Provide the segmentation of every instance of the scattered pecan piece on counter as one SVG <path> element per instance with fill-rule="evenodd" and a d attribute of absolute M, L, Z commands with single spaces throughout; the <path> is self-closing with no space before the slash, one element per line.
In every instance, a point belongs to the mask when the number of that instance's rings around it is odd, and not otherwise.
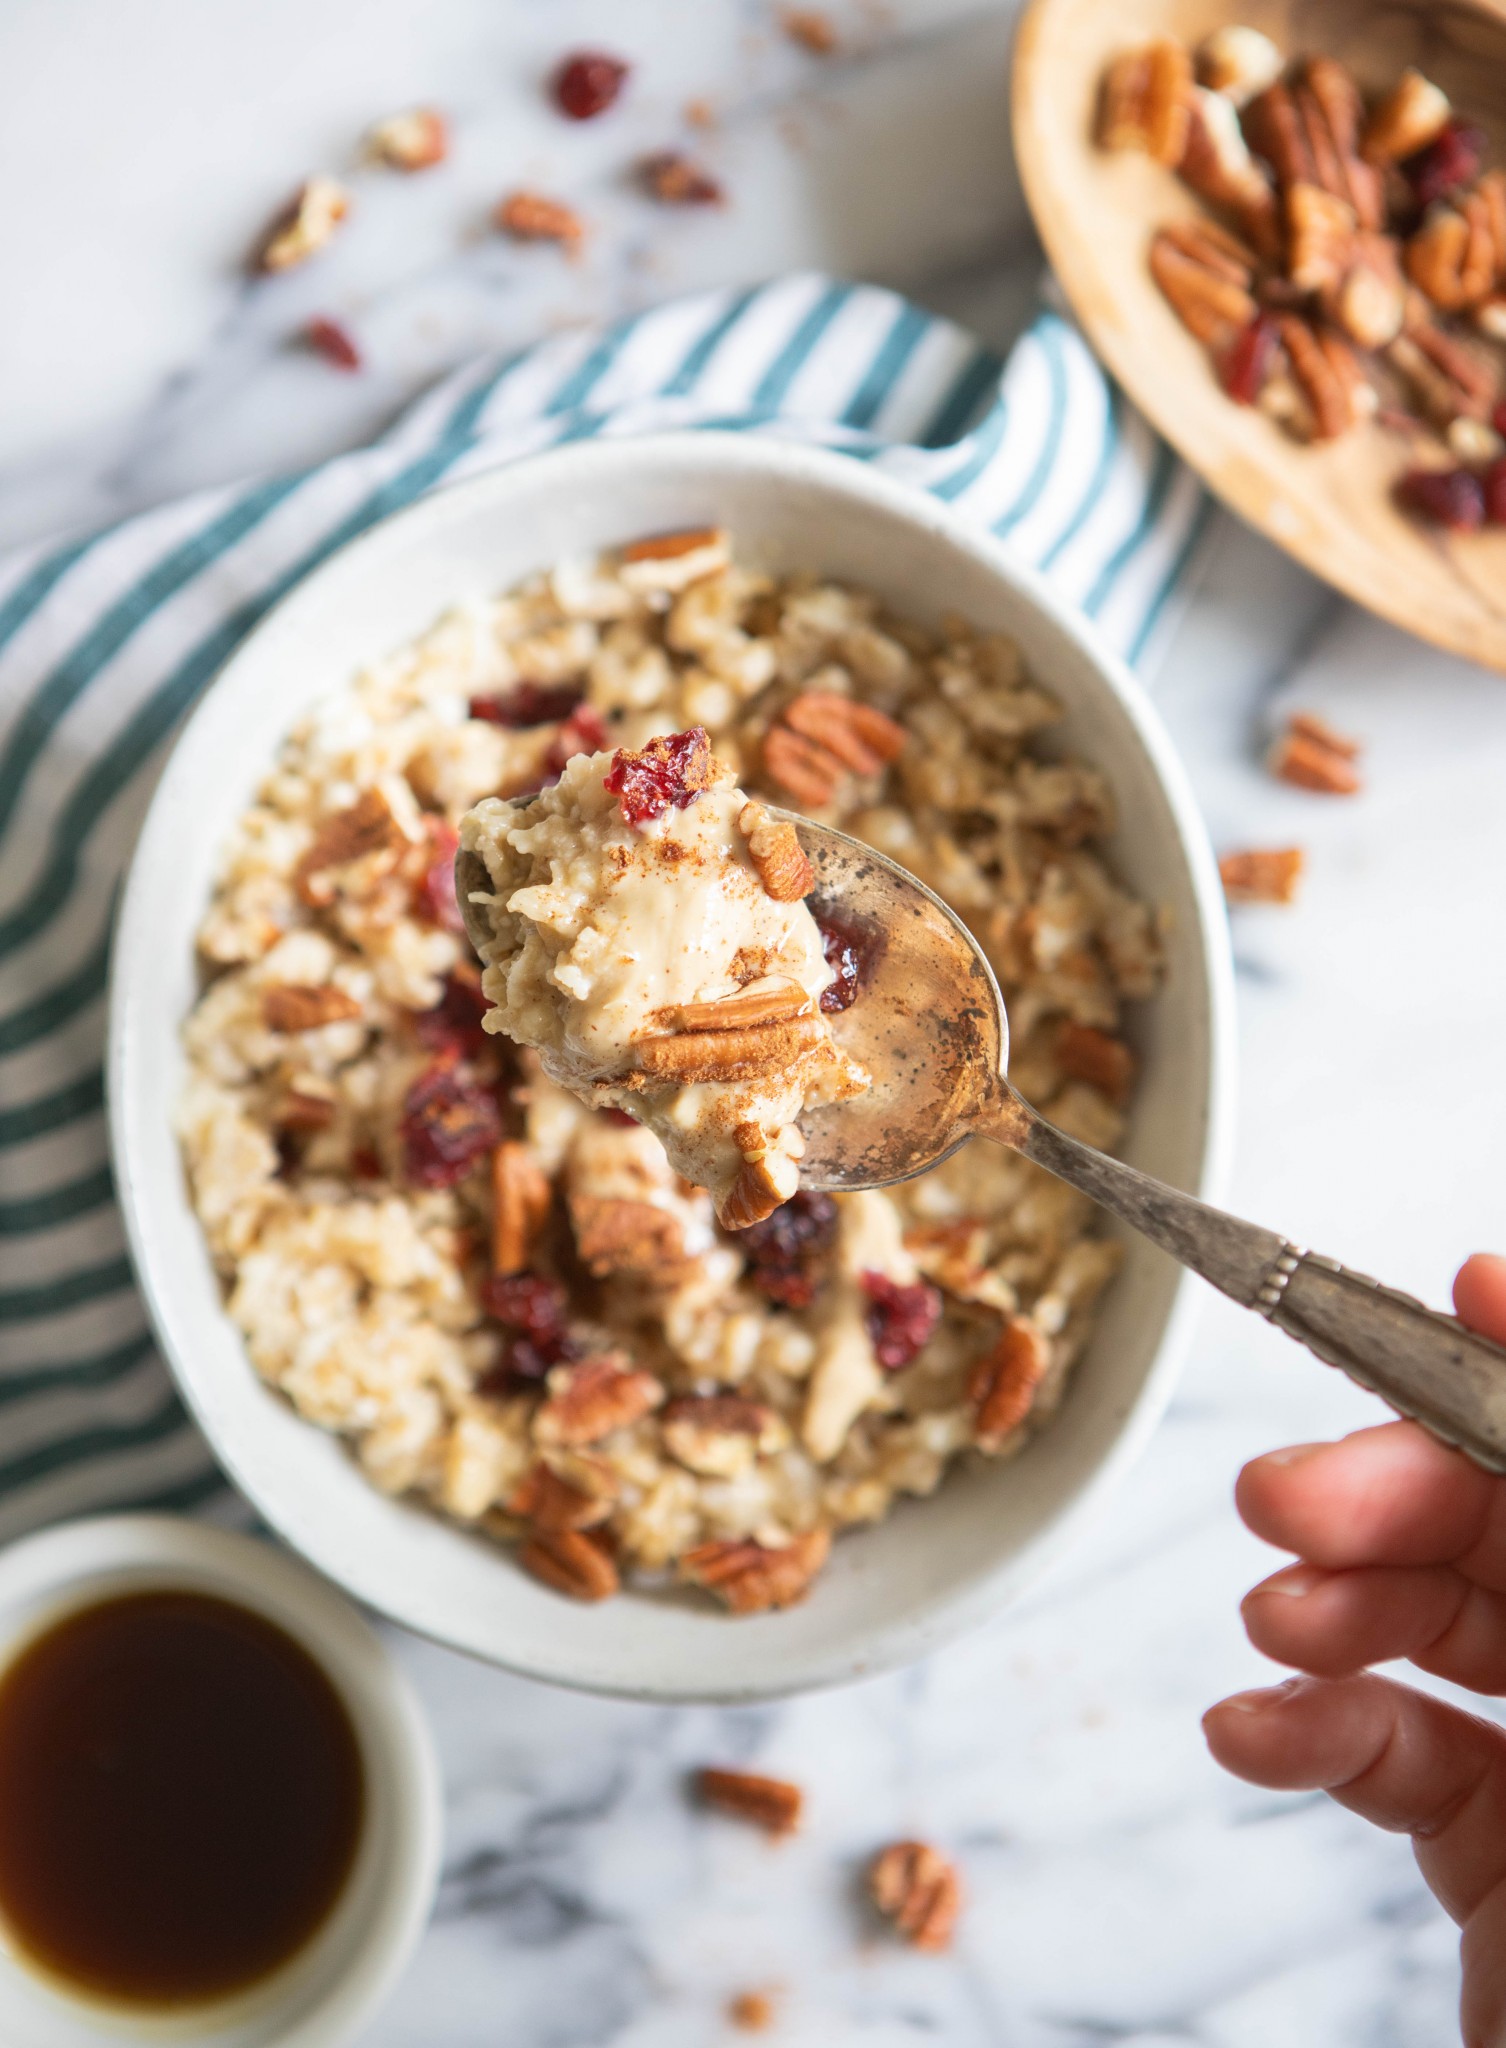
<path fill-rule="evenodd" d="M 938 1954 L 950 1946 L 961 1904 L 961 1884 L 956 1866 L 930 1843 L 904 1839 L 886 1846 L 875 1858 L 869 1874 L 869 1893 L 879 1912 L 893 1923 L 897 1932 L 914 1947 Z"/>
<path fill-rule="evenodd" d="M 830 1536 L 826 1530 L 813 1530 L 780 1548 L 767 1547 L 750 1538 L 711 1542 L 685 1553 L 679 1561 L 680 1576 L 688 1582 L 712 1591 L 735 1613 L 743 1614 L 790 1606 L 803 1599 L 830 1552 Z"/>
<path fill-rule="evenodd" d="M 344 990 L 332 984 L 313 986 L 274 983 L 264 990 L 262 1002 L 262 1019 L 270 1030 L 288 1033 L 301 1032 L 361 1016 L 361 1007 L 358 1001 Z"/>
<path fill-rule="evenodd" d="M 499 1276 L 515 1275 L 529 1267 L 551 1211 L 550 1183 L 524 1141 L 504 1140 L 492 1154 L 493 1227 L 492 1232 L 492 1271 Z"/>
<path fill-rule="evenodd" d="M 535 1525 L 534 1532 L 519 1550 L 519 1562 L 526 1570 L 556 1591 L 584 1602 L 597 1602 L 618 1593 L 621 1584 L 618 1569 L 609 1549 L 601 1539 L 579 1528 L 544 1529 Z"/>
<path fill-rule="evenodd" d="M 1137 1070 L 1136 1055 L 1123 1040 L 1099 1029 L 1067 1019 L 1058 1027 L 1054 1047 L 1056 1062 L 1065 1075 L 1094 1087 L 1117 1106 L 1124 1106 L 1132 1090 Z"/>
<path fill-rule="evenodd" d="M 1219 871 L 1226 899 L 1231 904 L 1264 904 L 1287 905 L 1294 901 L 1305 864 L 1305 856 L 1300 848 L 1247 849 L 1228 852 L 1219 858 Z"/>
<path fill-rule="evenodd" d="M 320 174 L 307 180 L 272 222 L 253 254 L 252 267 L 266 274 L 277 273 L 302 263 L 325 247 L 350 209 L 350 198 L 344 187 L 333 178 Z"/>
<path fill-rule="evenodd" d="M 604 1356 L 555 1367 L 547 1377 L 548 1397 L 533 1418 L 533 1436 L 540 1445 L 572 1448 L 594 1444 L 612 1432 L 636 1422 L 664 1401 L 664 1385 L 653 1375 L 630 1367 L 617 1356 Z"/>
<path fill-rule="evenodd" d="M 527 242 L 552 242 L 574 252 L 585 235 L 585 222 L 577 211 L 563 202 L 532 190 L 522 189 L 508 194 L 497 206 L 493 218 L 498 229 L 515 240 Z"/>
<path fill-rule="evenodd" d="M 721 206 L 725 201 L 725 191 L 719 181 L 704 167 L 682 152 L 671 150 L 650 155 L 640 163 L 639 174 L 647 194 L 661 204 L 679 206 Z"/>
<path fill-rule="evenodd" d="M 973 1408 L 976 1441 L 981 1449 L 993 1453 L 1027 1418 L 1050 1361 L 1046 1337 L 1036 1324 L 1023 1316 L 1009 1316 L 993 1346 L 975 1362 L 968 1376 L 967 1395 Z"/>
<path fill-rule="evenodd" d="M 1171 167 L 1180 161 L 1186 145 L 1192 89 L 1192 63 L 1183 45 L 1169 38 L 1161 38 L 1145 46 L 1121 52 L 1110 64 L 1103 83 L 1097 138 L 1104 149 L 1140 151 Z"/>
<path fill-rule="evenodd" d="M 784 1836 L 797 1830 L 803 1813 L 804 1796 L 800 1787 L 791 1782 L 766 1775 L 707 1766 L 695 1773 L 695 1791 L 702 1802 L 739 1819 L 746 1820 L 775 1836 Z"/>
<path fill-rule="evenodd" d="M 765 806 L 754 801 L 744 805 L 737 822 L 748 843 L 749 856 L 771 900 L 783 902 L 802 900 L 814 885 L 814 871 L 801 846 L 796 829 L 788 819 L 778 820 L 771 818 Z"/>
<path fill-rule="evenodd" d="M 786 8 L 780 11 L 779 24 L 788 39 L 814 55 L 830 55 L 836 50 L 838 42 L 836 27 L 829 15 L 816 9 Z"/>
<path fill-rule="evenodd" d="M 1315 714 L 1300 712 L 1292 714 L 1268 754 L 1269 771 L 1281 780 L 1316 793 L 1350 795 L 1358 793 L 1364 785 L 1355 764 L 1361 750 L 1359 742 L 1342 735 Z"/>
<path fill-rule="evenodd" d="M 777 2002 L 772 1991 L 750 1990 L 736 1994 L 727 2003 L 727 2018 L 732 2027 L 745 2032 L 766 2032 L 772 2027 L 777 2016 Z"/>
<path fill-rule="evenodd" d="M 432 106 L 404 110 L 377 123 L 368 131 L 365 149 L 370 160 L 405 173 L 410 173 L 431 167 L 445 160 L 449 152 L 449 133 L 446 117 Z"/>

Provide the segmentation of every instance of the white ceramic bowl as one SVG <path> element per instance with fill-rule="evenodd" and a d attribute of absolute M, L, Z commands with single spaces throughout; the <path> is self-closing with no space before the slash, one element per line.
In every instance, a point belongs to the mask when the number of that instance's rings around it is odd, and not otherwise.
<path fill-rule="evenodd" d="M 260 1613 L 298 1640 L 330 1678 L 349 1710 L 362 1752 L 367 1806 L 353 1871 L 327 1923 L 308 1946 L 272 1979 L 236 2000 L 170 2017 L 140 2016 L 105 2007 L 55 1988 L 19 1959 L 0 1930 L 0 2040 L 6 2048 L 93 2048 L 130 2041 L 182 2048 L 339 2048 L 353 2039 L 393 1987 L 424 1927 L 438 1876 L 442 1812 L 438 1771 L 426 1725 L 403 1677 L 367 1624 L 346 1601 L 297 1561 L 261 1540 L 166 1516 L 108 1516 L 65 1524 L 14 1544 L 0 1556 L 0 1670 L 27 1641 L 69 1612 L 106 1598 L 164 1587 L 212 1594 Z"/>
<path fill-rule="evenodd" d="M 658 530 L 724 522 L 743 553 L 766 567 L 813 569 L 875 589 L 897 612 L 930 618 L 947 609 L 1010 634 L 1069 713 L 1061 741 L 1101 767 L 1113 782 L 1122 821 L 1109 853 L 1134 890 L 1171 913 L 1166 988 L 1135 1022 L 1144 1068 L 1125 1156 L 1184 1189 L 1211 1193 L 1221 1173 L 1229 1127 L 1231 999 L 1224 906 L 1202 825 L 1165 732 L 1134 681 L 1041 581 L 934 501 L 847 457 L 771 439 L 695 433 L 571 446 L 461 484 L 391 518 L 337 555 L 281 603 L 229 662 L 179 738 L 140 836 L 121 908 L 113 956 L 109 1093 L 117 1178 L 138 1272 L 163 1346 L 186 1398 L 229 1473 L 283 1537 L 354 1594 L 419 1631 L 526 1674 L 634 1697 L 746 1699 L 830 1683 L 909 1660 L 985 1614 L 1034 1576 L 1072 1522 L 1138 1452 L 1163 1407 L 1187 1336 L 1193 1283 L 1150 1246 L 1135 1241 L 1058 1416 L 1014 1463 L 954 1472 L 931 1500 L 901 1504 L 884 1524 L 844 1536 L 808 1602 L 786 1613 L 734 1620 L 689 1595 L 630 1595 L 600 1606 L 576 1606 L 523 1575 L 505 1549 L 372 1489 L 345 1450 L 258 1382 L 229 1319 L 188 1198 L 169 1114 L 184 1074 L 179 1029 L 196 995 L 193 942 L 229 822 L 250 799 L 281 737 L 309 702 L 424 629 L 457 598 L 500 589 L 553 560 Z"/>

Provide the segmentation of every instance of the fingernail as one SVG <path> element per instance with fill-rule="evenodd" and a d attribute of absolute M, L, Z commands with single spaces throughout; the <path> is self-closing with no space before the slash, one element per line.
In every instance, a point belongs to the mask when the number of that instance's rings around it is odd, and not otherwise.
<path fill-rule="evenodd" d="M 1304 1598 L 1325 1580 L 1326 1574 L 1315 1568 L 1302 1563 L 1283 1570 L 1256 1587 L 1246 1596 L 1246 1600 L 1270 1593 L 1291 1598 Z"/>
<path fill-rule="evenodd" d="M 1283 1466 L 1290 1466 L 1301 1462 L 1328 1448 L 1326 1444 L 1320 1442 L 1284 1447 L 1264 1454 L 1254 1462 Z"/>
<path fill-rule="evenodd" d="M 1231 1696 L 1218 1704 L 1220 1710 L 1227 1709 L 1246 1715 L 1256 1716 L 1282 1701 L 1300 1681 L 1290 1680 L 1276 1686 L 1249 1690 Z"/>

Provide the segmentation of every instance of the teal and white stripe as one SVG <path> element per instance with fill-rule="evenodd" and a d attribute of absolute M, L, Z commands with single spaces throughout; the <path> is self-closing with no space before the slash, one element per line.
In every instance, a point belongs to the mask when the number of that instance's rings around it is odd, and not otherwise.
<path fill-rule="evenodd" d="M 67 545 L 0 560 L 0 1540 L 69 1513 L 128 1506 L 236 1508 L 173 1393 L 133 1286 L 111 1184 L 102 1111 L 101 1066 L 108 937 L 118 879 L 177 724 L 239 641 L 283 594 L 345 540 L 437 485 L 568 439 L 708 425 L 819 440 L 937 494 L 1044 570 L 1130 659 L 1140 661 L 1166 621 L 1207 518 L 1209 501 L 1117 393 L 1068 321 L 1045 310 L 1004 361 L 963 331 L 884 290 L 809 275 L 677 301 L 603 330 L 560 336 L 505 362 L 471 365 L 422 398 L 378 444 L 296 475 L 198 495 Z"/>

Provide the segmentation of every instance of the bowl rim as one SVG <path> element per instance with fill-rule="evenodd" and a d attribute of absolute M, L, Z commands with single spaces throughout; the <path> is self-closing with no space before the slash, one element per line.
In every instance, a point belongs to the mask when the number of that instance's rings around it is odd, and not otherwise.
<path fill-rule="evenodd" d="M 961 1634 L 1001 1607 L 1022 1582 L 1036 1580 L 1094 1515 L 1139 1455 L 1162 1417 L 1185 1356 L 1200 1303 L 1195 1276 L 1184 1271 L 1175 1287 L 1150 1365 L 1110 1448 L 1094 1469 L 1018 1549 L 968 1586 L 938 1595 L 922 1615 L 891 1623 L 860 1658 L 839 1650 L 791 1675 L 777 1671 L 733 1684 L 697 1681 L 693 1687 L 638 1677 L 628 1680 L 548 1668 L 546 1660 L 483 1649 L 429 1625 L 401 1598 L 351 1581 L 261 1500 L 231 1441 L 222 1441 L 172 1343 L 162 1275 L 154 1267 L 129 1137 L 133 1038 L 130 962 L 150 934 L 149 903 L 154 851 L 192 735 L 241 665 L 254 659 L 263 636 L 366 552 L 376 555 L 453 517 L 457 507 L 520 489 L 547 473 L 599 485 L 616 470 L 652 467 L 657 459 L 693 468 L 752 470 L 845 495 L 961 550 L 1071 643 L 1121 709 L 1166 801 L 1196 918 L 1207 1032 L 1207 1092 L 1202 1108 L 1201 1168 L 1193 1194 L 1216 1201 L 1226 1183 L 1233 1145 L 1235 1098 L 1234 983 L 1226 907 L 1207 831 L 1173 741 L 1137 678 L 1077 610 L 1032 567 L 1011 557 L 998 539 L 929 493 L 846 453 L 792 439 L 720 429 L 681 429 L 560 444 L 450 483 L 377 522 L 330 555 L 270 608 L 212 678 L 172 742 L 131 854 L 116 910 L 109 968 L 106 1091 L 110 1146 L 129 1254 L 154 1333 L 181 1397 L 227 1477 L 296 1553 L 355 1598 L 420 1636 L 513 1673 L 593 1694 L 643 1701 L 740 1703 L 822 1689 L 907 1664 Z"/>
<path fill-rule="evenodd" d="M 160 1513 L 121 1513 L 74 1518 L 20 1537 L 0 1551 L 0 1675 L 48 1627 L 96 1601 L 157 1585 L 207 1593 L 245 1606 L 284 1630 L 307 1651 L 345 1700 L 390 1813 L 378 1854 L 364 1857 L 374 1889 L 351 1940 L 344 1962 L 330 1967 L 321 1988 L 310 1989 L 304 1965 L 314 1965 L 325 1936 L 340 1926 L 338 1903 L 327 1926 L 252 1998 L 243 2018 L 237 2005 L 204 2008 L 213 2026 L 253 2023 L 264 2041 L 288 2048 L 343 2048 L 385 2003 L 425 1930 L 440 1875 L 444 1799 L 432 1735 L 416 1694 L 380 1637 L 346 1595 L 305 1561 L 262 1537 Z M 53 1987 L 60 2014 L 76 2027 L 78 2042 L 118 2042 L 123 2031 L 161 2033 L 164 2042 L 198 2037 L 196 2014 L 122 2020 L 121 2010 Z M 0 1967 L 45 1988 L 47 1980 L 0 1955 Z"/>

